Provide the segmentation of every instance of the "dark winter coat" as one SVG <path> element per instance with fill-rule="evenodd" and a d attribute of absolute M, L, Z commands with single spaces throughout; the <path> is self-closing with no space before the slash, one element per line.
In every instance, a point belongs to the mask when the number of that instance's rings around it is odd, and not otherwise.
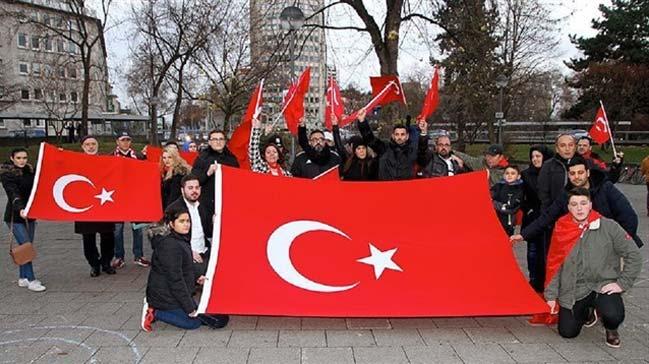
<path fill-rule="evenodd" d="M 338 153 L 341 158 L 340 168 L 340 175 L 342 180 L 351 181 L 373 181 L 378 179 L 378 162 L 368 154 L 365 159 L 361 159 L 357 158 L 354 152 L 357 145 L 366 145 L 362 143 L 358 143 L 361 138 L 356 136 L 359 140 L 352 144 L 352 151 L 351 155 L 348 155 L 342 142 L 340 136 L 339 127 L 334 124 L 332 131 L 336 148 Z"/>
<path fill-rule="evenodd" d="M 215 151 L 210 146 L 206 150 L 202 151 L 194 162 L 191 173 L 198 177 L 201 187 L 201 197 L 200 202 L 212 211 L 214 208 L 214 200 L 215 198 L 214 183 L 215 185 L 214 174 L 208 177 L 207 172 L 212 164 L 217 163 L 232 167 L 239 168 L 239 164 L 235 155 L 226 147 L 220 152 Z"/>
<path fill-rule="evenodd" d="M 541 202 L 538 196 L 538 178 L 541 168 L 534 167 L 532 163 L 530 163 L 529 167 L 521 172 L 521 176 L 523 181 L 524 197 L 521 207 L 523 215 L 522 227 L 525 227 L 532 223 L 540 214 L 541 206 Z M 554 156 L 549 149 L 541 144 L 530 148 L 529 154 L 530 162 L 531 158 L 532 152 L 537 151 L 543 155 L 543 161 L 547 161 Z"/>
<path fill-rule="evenodd" d="M 333 151 L 328 145 L 325 145 L 322 151 L 318 152 L 308 143 L 307 129 L 303 126 L 298 126 L 298 142 L 303 151 L 297 154 L 293 162 L 290 172 L 293 177 L 307 178 L 311 179 L 318 176 L 323 173 L 340 164 L 341 160 L 337 152 Z"/>
<path fill-rule="evenodd" d="M 640 248 L 644 244 L 637 234 L 638 222 L 638 218 L 636 213 L 627 198 L 606 177 L 605 173 L 597 169 L 590 170 L 589 187 L 593 208 L 603 216 L 611 219 L 617 222 L 633 239 Z M 560 217 L 568 213 L 568 195 L 565 189 L 551 206 L 546 210 L 532 223 L 522 230 L 521 234 L 525 239 L 532 238 L 541 232 L 548 226 L 555 223 Z"/>
<path fill-rule="evenodd" d="M 424 178 L 449 176 L 449 172 L 448 165 L 444 159 L 437 153 L 431 150 L 428 145 L 429 143 L 429 137 L 427 136 L 420 136 L 418 144 L 418 150 L 417 163 L 422 167 L 417 176 Z M 467 166 L 460 167 L 458 162 L 454 160 L 450 160 L 453 167 L 453 174 L 455 175 L 471 171 Z"/>
<path fill-rule="evenodd" d="M 181 309 L 188 314 L 194 311 L 197 307 L 192 297 L 196 284 L 197 277 L 194 272 L 193 261 L 189 235 L 181 235 L 172 231 L 167 233 L 163 232 L 152 237 L 151 241 L 153 250 L 152 261 L 146 291 L 147 302 L 152 308 L 160 310 L 168 310 Z"/>
<path fill-rule="evenodd" d="M 538 182 L 538 195 L 541 202 L 541 209 L 542 211 L 550 207 L 550 206 L 564 191 L 569 182 L 566 164 L 569 162 L 558 155 L 555 155 L 554 157 L 544 162 L 539 173 Z"/>
<path fill-rule="evenodd" d="M 379 159 L 378 170 L 378 180 L 404 180 L 411 179 L 415 177 L 414 167 L 417 160 L 417 151 L 418 147 L 417 143 L 410 139 L 403 145 L 396 144 L 393 140 L 387 141 L 383 141 L 375 137 L 367 121 L 362 122 L 358 122 L 359 129 L 365 143 L 373 149 L 377 154 Z"/>
<path fill-rule="evenodd" d="M 211 239 L 213 230 L 213 221 L 212 214 L 208 208 L 201 203 L 199 203 L 198 211 L 200 218 L 205 240 L 206 247 L 210 247 L 210 241 L 207 239 Z M 168 208 L 173 210 L 188 209 L 185 201 L 183 197 L 181 196 L 170 204 Z M 191 237 L 191 231 L 190 234 Z"/>
<path fill-rule="evenodd" d="M 10 161 L 0 165 L 0 179 L 7 196 L 7 202 L 4 215 L 4 222 L 11 222 L 13 217 L 13 223 L 25 223 L 25 221 L 20 215 L 20 210 L 25 209 L 33 187 L 34 179 L 34 170 L 29 164 L 22 168 L 17 167 Z"/>
<path fill-rule="evenodd" d="M 174 169 L 173 173 L 171 177 L 167 179 L 163 176 L 161 192 L 162 194 L 162 198 L 163 210 L 170 204 L 176 200 L 182 195 L 181 190 L 181 182 L 182 178 L 190 173 L 190 170 L 186 167 L 182 165 L 177 165 Z"/>
<path fill-rule="evenodd" d="M 520 209 L 524 194 L 523 187 L 523 181 L 519 179 L 510 184 L 503 180 L 491 187 L 491 195 L 493 204 L 502 226 L 508 235 L 512 235 L 514 231 L 515 221 L 515 215 L 518 211 Z"/>

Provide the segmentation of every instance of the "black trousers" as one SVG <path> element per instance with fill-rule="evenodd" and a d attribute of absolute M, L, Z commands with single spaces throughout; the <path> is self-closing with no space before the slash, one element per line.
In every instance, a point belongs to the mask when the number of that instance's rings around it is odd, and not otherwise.
<path fill-rule="evenodd" d="M 610 295 L 592 292 L 588 296 L 576 302 L 571 310 L 560 306 L 559 314 L 558 331 L 561 336 L 567 338 L 573 338 L 578 336 L 584 324 L 587 320 L 591 309 L 596 309 L 598 314 L 601 319 L 604 326 L 607 330 L 616 330 L 624 320 L 625 316 L 624 306 L 622 298 L 618 292 Z"/>
<path fill-rule="evenodd" d="M 84 255 L 90 266 L 94 268 L 103 267 L 109 267 L 114 255 L 114 236 L 113 232 L 106 232 L 104 233 L 99 233 L 100 237 L 100 245 L 101 255 L 99 254 L 96 243 L 96 237 L 97 233 L 82 234 L 83 241 Z"/>

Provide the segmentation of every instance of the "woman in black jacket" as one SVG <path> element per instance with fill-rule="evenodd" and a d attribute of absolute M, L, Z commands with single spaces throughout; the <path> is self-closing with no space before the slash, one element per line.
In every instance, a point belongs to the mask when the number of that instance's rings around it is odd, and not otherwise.
<path fill-rule="evenodd" d="M 33 242 L 36 224 L 35 220 L 26 218 L 25 209 L 33 187 L 34 179 L 34 171 L 31 165 L 28 164 L 28 154 L 26 149 L 22 148 L 17 148 L 11 151 L 10 161 L 5 163 L 0 166 L 0 178 L 7 196 L 7 203 L 4 216 L 4 220 L 14 236 L 17 244 L 20 245 L 26 242 Z M 34 292 L 40 292 L 46 289 L 34 275 L 32 263 L 30 262 L 19 266 L 19 275 L 18 286 L 25 287 Z"/>
<path fill-rule="evenodd" d="M 535 145 L 530 148 L 529 154 L 530 164 L 528 168 L 522 171 L 522 175 L 524 194 L 524 199 L 521 208 L 523 212 L 522 228 L 529 226 L 532 222 L 540 216 L 541 204 L 538 194 L 538 176 L 544 162 L 552 158 L 553 154 L 550 149 L 543 145 Z M 544 234 L 527 241 L 527 260 L 530 283 L 537 292 L 543 292 L 545 272 L 545 257 L 547 253 L 547 247 L 545 243 L 548 239 Z"/>
<path fill-rule="evenodd" d="M 191 172 L 191 167 L 179 154 L 177 149 L 172 147 L 165 147 L 160 160 L 160 168 L 162 180 L 162 196 L 163 210 L 169 205 L 181 196 L 181 182 L 182 178 Z"/>
<path fill-rule="evenodd" d="M 142 312 L 141 328 L 148 332 L 152 331 L 152 323 L 158 320 L 183 329 L 196 329 L 203 325 L 207 325 L 213 328 L 223 328 L 230 318 L 226 315 L 197 315 L 197 306 L 192 296 L 197 284 L 203 285 L 205 276 L 196 276 L 194 268 L 190 240 L 191 223 L 188 210 L 184 207 L 177 207 L 173 205 L 165 211 L 165 228 L 151 239 L 153 250 L 152 263 L 147 285 L 146 296 Z"/>
<path fill-rule="evenodd" d="M 350 139 L 350 143 L 352 148 L 352 153 L 348 154 L 341 140 L 337 119 L 333 113 L 331 118 L 333 127 L 332 128 L 335 146 L 341 159 L 339 167 L 341 179 L 348 181 L 374 181 L 378 179 L 378 164 L 376 160 L 371 154 L 369 148 L 361 136 L 355 136 Z"/>

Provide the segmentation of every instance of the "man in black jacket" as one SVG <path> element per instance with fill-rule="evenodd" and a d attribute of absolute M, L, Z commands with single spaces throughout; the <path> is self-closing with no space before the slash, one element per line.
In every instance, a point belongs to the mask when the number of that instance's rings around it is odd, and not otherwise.
<path fill-rule="evenodd" d="M 365 143 L 372 148 L 379 158 L 379 180 L 405 180 L 415 178 L 415 172 L 414 168 L 417 161 L 418 142 L 411 140 L 408 128 L 404 125 L 398 124 L 394 126 L 390 141 L 383 141 L 375 137 L 368 123 L 365 119 L 365 112 L 358 113 L 358 126 Z"/>
<path fill-rule="evenodd" d="M 193 261 L 196 272 L 198 276 L 205 274 L 210 253 L 212 230 L 213 232 L 213 217 L 208 208 L 199 202 L 201 192 L 201 188 L 198 177 L 190 174 L 183 177 L 181 181 L 181 188 L 182 196 L 167 207 L 174 210 L 185 209 L 189 212 L 191 221 L 190 240 Z"/>
<path fill-rule="evenodd" d="M 587 161 L 579 155 L 571 159 L 567 166 L 570 184 L 567 188 L 580 187 L 588 188 L 594 209 L 602 215 L 615 221 L 631 236 L 637 245 L 641 247 L 643 243 L 637 234 L 638 218 L 636 213 L 628 200 L 606 177 L 605 173 L 598 169 L 589 169 Z M 541 216 L 535 220 L 530 225 L 523 229 L 520 235 L 514 235 L 509 239 L 515 242 L 532 238 L 543 231 L 545 227 L 555 222 L 562 216 L 568 213 L 568 194 L 566 188 L 547 210 L 542 212 Z"/>
<path fill-rule="evenodd" d="M 307 139 L 307 130 L 303 119 L 301 119 L 298 129 L 298 142 L 303 151 L 297 154 L 290 171 L 293 176 L 312 179 L 340 164 L 341 159 L 337 152 L 333 150 L 326 143 L 323 132 L 319 130 L 312 131 Z"/>
<path fill-rule="evenodd" d="M 428 134 L 423 131 L 422 132 L 426 134 L 420 136 L 418 146 L 418 153 L 417 162 L 422 168 L 417 177 L 431 177 L 450 176 L 471 171 L 464 164 L 460 165 L 461 160 L 458 158 L 454 158 L 450 138 L 446 135 L 439 136 L 435 141 L 435 149 L 431 151 L 428 147 L 429 139 Z"/>
<path fill-rule="evenodd" d="M 545 161 L 539 173 L 538 182 L 538 195 L 541 202 L 541 212 L 546 209 L 563 193 L 568 182 L 567 170 L 566 166 L 576 153 L 576 140 L 572 134 L 559 134 L 555 143 L 555 156 Z"/>
<path fill-rule="evenodd" d="M 192 168 L 192 173 L 199 178 L 200 183 L 202 190 L 200 201 L 211 212 L 213 213 L 215 196 L 214 186 L 215 182 L 214 178 L 214 174 L 216 170 L 216 163 L 238 168 L 239 164 L 234 154 L 230 152 L 226 145 L 226 136 L 223 131 L 213 130 L 209 134 L 209 141 L 208 139 L 209 148 L 201 152 L 197 159 L 196 159 Z"/>

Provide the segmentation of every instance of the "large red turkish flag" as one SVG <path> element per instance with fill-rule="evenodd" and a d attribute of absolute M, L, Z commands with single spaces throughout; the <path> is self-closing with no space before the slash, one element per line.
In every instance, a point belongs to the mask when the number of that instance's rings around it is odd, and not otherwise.
<path fill-rule="evenodd" d="M 26 210 L 27 214 L 30 218 L 60 221 L 158 221 L 162 216 L 160 183 L 160 172 L 156 164 L 139 160 L 109 156 L 95 156 L 82 153 L 62 150 L 42 142 L 40 151 L 34 185 Z"/>
<path fill-rule="evenodd" d="M 602 144 L 608 141 L 610 137 L 609 130 L 609 125 L 603 106 L 599 106 L 594 123 L 589 132 L 590 137 L 599 144 Z"/>
<path fill-rule="evenodd" d="M 162 148 L 157 147 L 152 145 L 147 145 L 147 149 L 146 160 L 152 162 L 156 163 L 160 163 L 160 160 L 163 152 Z M 198 156 L 198 152 L 183 151 L 179 151 L 180 157 L 184 159 L 191 167 Z"/>
<path fill-rule="evenodd" d="M 398 182 L 344 182 L 329 180 L 284 179 L 223 167 L 216 174 L 217 201 L 212 253 L 199 311 L 214 313 L 304 316 L 363 317 L 454 316 L 481 315 L 517 315 L 549 311 L 548 307 L 530 287 L 517 264 L 506 234 L 499 223 L 492 205 L 485 173 L 472 173 L 452 177 Z M 259 203 L 259 186 L 266 192 L 263 203 Z M 409 196 L 418 196 L 415 204 Z"/>

